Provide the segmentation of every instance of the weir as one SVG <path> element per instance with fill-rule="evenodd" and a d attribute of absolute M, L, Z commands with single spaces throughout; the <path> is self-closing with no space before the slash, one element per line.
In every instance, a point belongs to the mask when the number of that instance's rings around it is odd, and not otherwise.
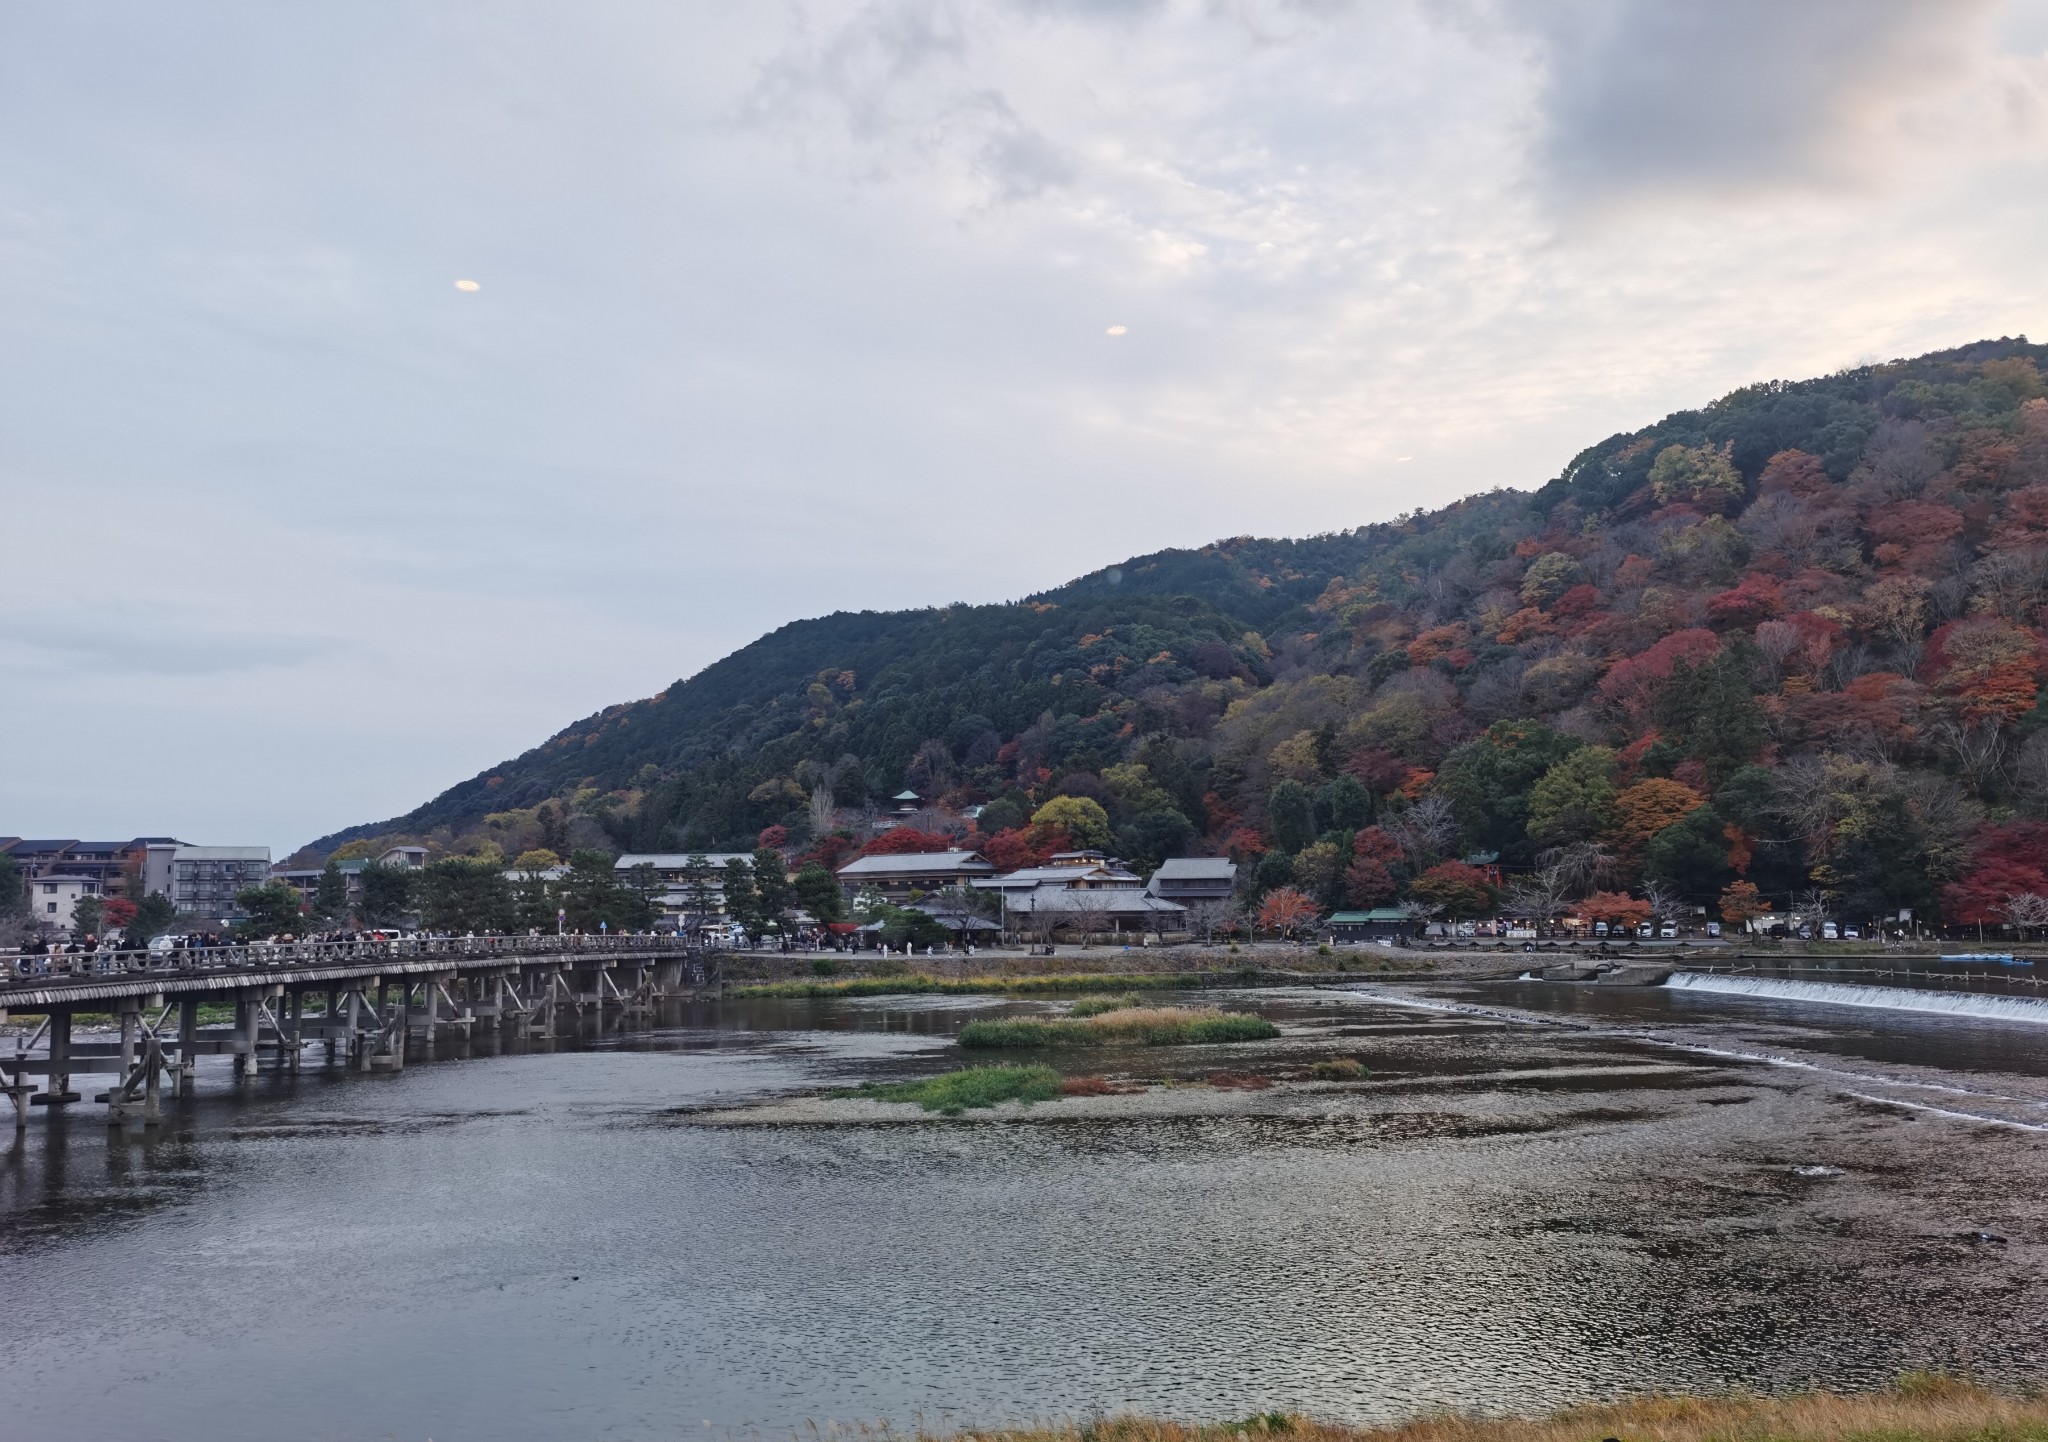
<path fill-rule="evenodd" d="M 1669 989 L 1825 1004 L 2012 1021 L 2048 1026 L 2048 999 L 1883 986 L 1871 986 L 1754 976 L 1677 972 L 1665 984 Z"/>
<path fill-rule="evenodd" d="M 0 1087 L 13 1103 L 16 1131 L 24 1129 L 32 1107 L 62 1107 L 84 1100 L 79 1078 L 105 1074 L 111 1084 L 93 1096 L 115 1126 L 132 1117 L 156 1126 L 163 1083 L 180 1097 L 193 1094 L 198 1056 L 230 1055 L 237 1080 L 254 1074 L 267 1049 L 278 1066 L 297 1071 L 304 1048 L 316 1044 L 357 1071 L 403 1069 L 409 1037 L 431 1048 L 447 1032 L 464 1039 L 489 1026 L 528 1040 L 552 1037 L 565 1019 L 579 1027 L 650 1018 L 656 1005 L 720 980 L 719 956 L 671 937 L 545 936 L 251 944 L 152 955 L 146 952 L 61 954 L 21 959 L 50 971 L 0 980 L 0 1022 L 13 1012 L 41 1016 L 41 1023 L 0 1056 Z M 118 1021 L 118 1038 L 78 1040 L 73 1021 L 81 1014 L 108 1014 Z M 232 1025 L 201 1026 L 200 1007 L 233 1007 Z M 322 1000 L 318 1014 L 305 1009 L 309 992 Z"/>

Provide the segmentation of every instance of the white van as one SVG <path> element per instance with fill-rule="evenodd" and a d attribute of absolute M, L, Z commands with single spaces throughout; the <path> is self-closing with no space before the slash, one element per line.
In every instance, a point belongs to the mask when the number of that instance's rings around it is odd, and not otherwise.
<path fill-rule="evenodd" d="M 1836 923 L 1830 921 L 1822 923 L 1821 936 L 1823 940 L 1834 940 L 1839 939 L 1839 931 Z"/>

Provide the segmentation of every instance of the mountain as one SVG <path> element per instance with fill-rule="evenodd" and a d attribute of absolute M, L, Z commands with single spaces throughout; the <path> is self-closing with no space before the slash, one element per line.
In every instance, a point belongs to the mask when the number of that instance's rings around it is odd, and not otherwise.
<path fill-rule="evenodd" d="M 994 802 L 976 838 L 1017 855 L 1055 839 L 1023 823 L 1057 793 L 1100 805 L 1085 824 L 1143 862 L 1178 852 L 1229 852 L 1254 865 L 1262 890 L 1291 884 L 1329 906 L 1419 896 L 1452 912 L 1481 906 L 1469 889 L 1514 879 L 1712 905 L 1740 881 L 1779 901 L 1815 889 L 1854 916 L 1913 909 L 1990 920 L 2047 877 L 2048 723 L 2039 685 L 2048 665 L 2048 394 L 2039 371 L 2048 348 L 2008 338 L 1804 381 L 1762 383 L 1590 447 L 1536 491 L 1501 490 L 1352 531 L 1297 540 L 1238 539 L 1139 557 L 1012 604 L 839 614 L 788 624 L 652 698 L 609 707 L 395 819 L 321 837 L 302 856 L 408 838 L 445 852 L 513 855 L 538 843 L 691 851 L 750 848 L 769 827 L 796 853 L 820 841 L 906 786 L 953 807 Z"/>

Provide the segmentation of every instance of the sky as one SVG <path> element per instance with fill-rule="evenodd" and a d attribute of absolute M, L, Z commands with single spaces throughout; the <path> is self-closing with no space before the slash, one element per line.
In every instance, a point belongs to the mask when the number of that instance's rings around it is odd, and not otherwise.
<path fill-rule="evenodd" d="M 0 8 L 0 541 L 11 600 L 0 633 L 0 833 L 297 846 L 336 827 L 393 816 L 607 704 L 652 694 L 785 621 L 834 611 L 1012 599 L 1132 555 L 1224 537 L 1338 531 L 1497 486 L 1540 486 L 1583 446 L 1759 379 L 1803 377 L 1997 335 L 2048 333 L 2048 0 L 875 0 L 694 3 L 351 0 L 349 4 L 26 0 Z"/>

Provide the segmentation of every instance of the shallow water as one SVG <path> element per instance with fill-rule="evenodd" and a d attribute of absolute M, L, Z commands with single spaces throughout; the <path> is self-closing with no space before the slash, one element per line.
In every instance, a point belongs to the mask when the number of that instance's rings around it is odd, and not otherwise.
<path fill-rule="evenodd" d="M 1875 1383 L 1905 1365 L 1967 1361 L 1995 1378 L 2035 1376 L 2033 1331 L 2048 1308 L 2048 1132 L 2041 1029 L 1875 1014 L 1842 1021 L 1765 1003 L 1535 984 L 1377 997 L 1331 991 L 1239 995 L 1286 1029 L 1275 1044 L 1058 1057 L 1063 1068 L 1193 1080 L 1220 1066 L 1286 1076 L 1320 1055 L 1356 1055 L 1373 1069 L 1365 1086 L 1234 1093 L 1220 1116 L 1081 1121 L 1044 1106 L 1016 1121 L 721 1129 L 695 1124 L 699 1109 L 959 1064 L 947 1038 L 967 1018 L 1045 1006 L 924 998 L 708 1004 L 672 1012 L 661 1032 L 519 1055 L 415 1061 L 397 1076 L 265 1075 L 237 1090 L 223 1065 L 157 1136 L 108 1131 L 93 1108 L 31 1129 L 0 1169 L 0 1283 L 12 1315 L 0 1437 L 654 1438 L 880 1418 L 972 1422 L 1131 1408 L 1209 1418 L 1274 1407 L 1376 1419 L 1443 1405 L 1520 1409 L 1651 1387 Z"/>

